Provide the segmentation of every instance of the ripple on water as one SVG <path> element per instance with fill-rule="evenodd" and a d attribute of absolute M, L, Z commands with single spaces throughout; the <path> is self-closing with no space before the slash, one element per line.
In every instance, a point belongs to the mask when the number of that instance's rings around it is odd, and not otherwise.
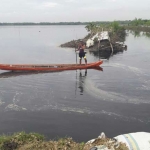
<path fill-rule="evenodd" d="M 74 82 L 72 83 L 72 78 L 69 72 L 61 74 L 62 73 L 41 73 L 34 75 L 24 76 L 20 76 L 9 78 L 5 78 L 1 79 L 2 86 L 0 88 L 0 96 L 3 97 L 3 101 L 5 101 L 5 108 L 12 108 L 10 109 L 15 108 L 17 110 L 21 110 L 21 108 L 25 108 L 28 110 L 39 110 L 43 108 L 44 110 L 43 106 L 56 107 L 58 98 L 60 102 L 61 99 L 67 99 L 66 93 L 70 92 L 71 91 L 69 90 L 73 88 L 68 88 L 67 84 L 69 84 L 66 82 L 70 82 L 70 83 L 74 85 Z M 71 78 L 66 78 L 66 76 L 70 76 Z M 10 107 L 13 106 L 15 107 Z"/>

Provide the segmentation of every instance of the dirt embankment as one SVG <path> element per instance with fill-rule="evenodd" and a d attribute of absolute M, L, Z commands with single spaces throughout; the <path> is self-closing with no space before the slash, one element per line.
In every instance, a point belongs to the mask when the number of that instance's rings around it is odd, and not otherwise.
<path fill-rule="evenodd" d="M 88 35 L 83 38 L 84 39 L 73 40 L 60 45 L 60 47 L 65 48 L 77 48 L 79 43 L 80 43 L 80 41 L 84 42 L 85 44 L 86 42 L 90 37 L 91 36 L 89 33 Z"/>

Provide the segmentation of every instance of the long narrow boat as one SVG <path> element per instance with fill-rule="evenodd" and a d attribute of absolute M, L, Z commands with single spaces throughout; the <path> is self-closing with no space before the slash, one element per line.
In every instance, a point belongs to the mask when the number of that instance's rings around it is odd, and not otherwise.
<path fill-rule="evenodd" d="M 70 70 L 85 69 L 89 69 L 94 68 L 100 66 L 103 62 L 104 61 L 99 61 L 97 62 L 85 64 L 0 64 L 0 69 L 3 70 L 19 71 L 59 71 Z"/>

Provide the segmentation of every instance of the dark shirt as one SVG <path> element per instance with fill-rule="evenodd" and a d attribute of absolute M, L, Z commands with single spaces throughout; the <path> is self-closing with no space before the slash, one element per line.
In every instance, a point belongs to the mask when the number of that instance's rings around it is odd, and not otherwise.
<path fill-rule="evenodd" d="M 84 52 L 84 48 L 81 46 L 79 46 L 78 51 L 79 49 L 79 53 L 83 53 Z"/>

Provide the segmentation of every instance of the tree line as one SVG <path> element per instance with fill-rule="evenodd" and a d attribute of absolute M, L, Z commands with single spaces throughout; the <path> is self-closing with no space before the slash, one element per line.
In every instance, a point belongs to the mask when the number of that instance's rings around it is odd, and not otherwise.
<path fill-rule="evenodd" d="M 119 22 L 115 21 L 112 22 L 108 24 L 100 23 L 101 24 L 90 23 L 85 26 L 86 30 L 92 34 L 103 31 L 109 31 L 114 33 L 115 31 L 115 33 L 119 31 L 125 30 L 124 27 L 125 26 L 120 26 Z"/>
<path fill-rule="evenodd" d="M 94 22 L 41 22 L 37 23 L 31 22 L 18 22 L 10 23 L 4 22 L 0 22 L 0 26 L 14 25 L 18 26 L 16 25 L 88 25 L 92 23 L 93 24 L 100 25 L 98 24 L 104 25 L 108 25 L 106 26 L 113 24 L 114 22 L 114 21 L 92 21 Z M 115 23 L 116 22 L 120 25 L 135 26 L 150 26 L 150 20 L 146 19 L 136 18 L 132 20 L 128 20 L 122 21 L 121 20 L 115 21 Z"/>
<path fill-rule="evenodd" d="M 136 26 L 150 26 L 150 20 L 144 19 L 138 18 L 140 19 L 136 18 L 135 19 L 131 21 L 129 25 Z"/>
<path fill-rule="evenodd" d="M 18 26 L 16 25 L 88 25 L 89 23 L 100 24 L 109 24 L 113 22 L 110 21 L 96 21 L 92 22 L 42 22 L 38 23 L 30 22 L 20 22 L 10 23 L 4 22 L 0 22 L 0 26 L 14 25 Z M 128 24 L 129 21 L 117 21 L 121 24 Z"/>

